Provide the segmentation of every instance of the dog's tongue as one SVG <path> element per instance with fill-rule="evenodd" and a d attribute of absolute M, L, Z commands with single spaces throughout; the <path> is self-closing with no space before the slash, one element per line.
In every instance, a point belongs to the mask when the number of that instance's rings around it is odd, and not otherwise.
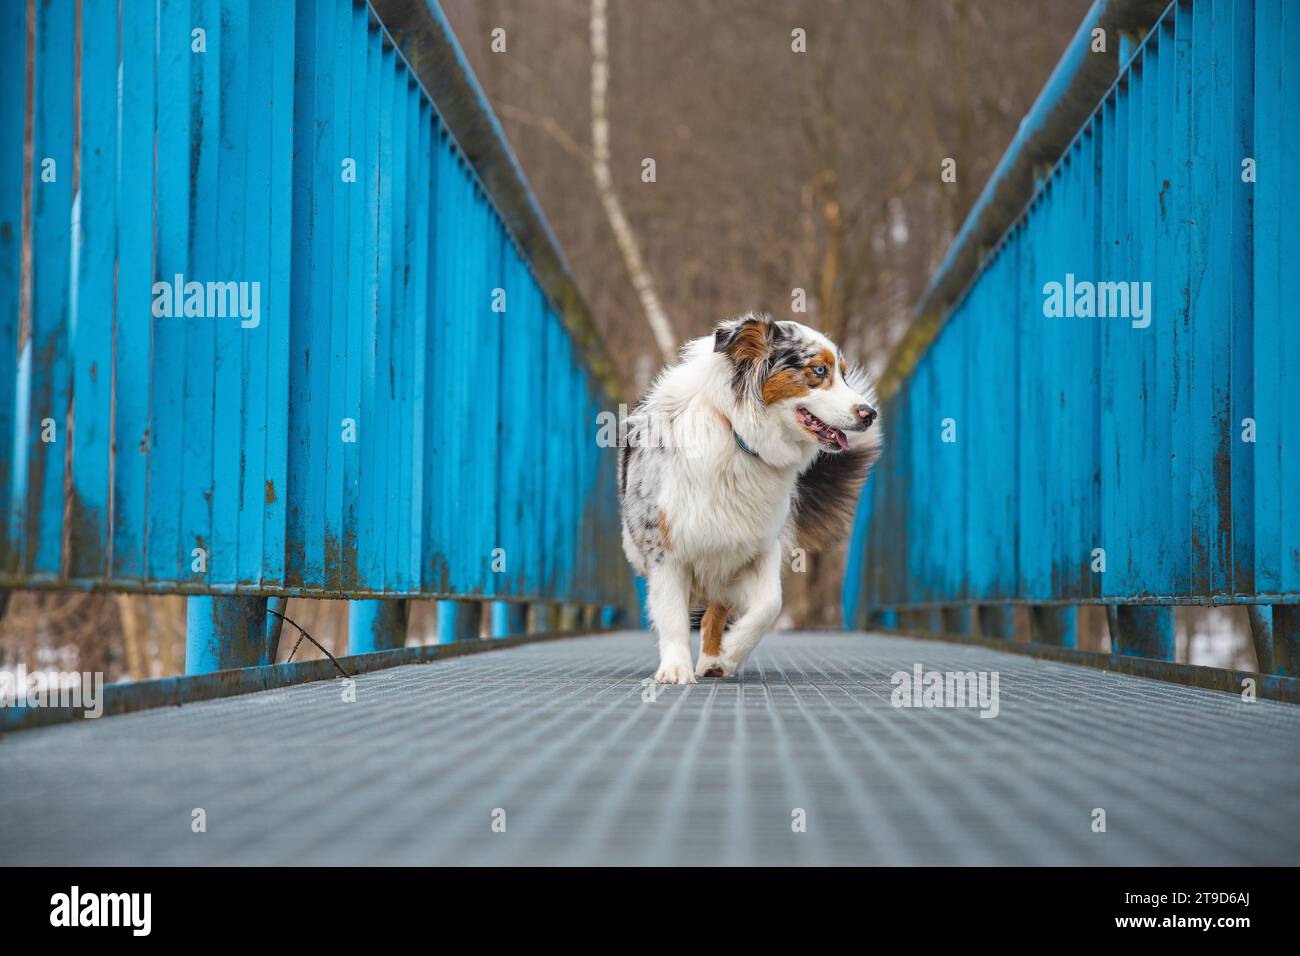
<path fill-rule="evenodd" d="M 847 441 L 845 435 L 838 429 L 830 428 L 830 435 L 841 450 L 847 450 Z"/>

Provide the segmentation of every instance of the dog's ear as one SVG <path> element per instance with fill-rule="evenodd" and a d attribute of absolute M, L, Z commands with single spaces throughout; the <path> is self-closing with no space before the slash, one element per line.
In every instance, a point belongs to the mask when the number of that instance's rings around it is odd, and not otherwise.
<path fill-rule="evenodd" d="M 767 357 L 774 342 L 785 334 L 778 323 L 774 322 L 770 316 L 749 314 L 739 319 L 726 321 L 716 327 L 714 337 L 714 351 L 726 353 L 737 365 L 757 363 Z"/>
<path fill-rule="evenodd" d="M 742 319 L 721 321 L 714 329 L 714 352 L 726 352 L 730 348 L 736 337 L 743 321 Z"/>

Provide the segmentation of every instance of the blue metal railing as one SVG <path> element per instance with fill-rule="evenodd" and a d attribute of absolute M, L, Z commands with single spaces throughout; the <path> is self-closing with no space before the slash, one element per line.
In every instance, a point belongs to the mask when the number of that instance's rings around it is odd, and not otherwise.
<path fill-rule="evenodd" d="M 1172 604 L 1272 605 L 1272 614 L 1252 613 L 1261 672 L 1300 675 L 1300 343 L 1293 306 L 1300 298 L 1300 207 L 1288 176 L 1300 140 L 1300 5 L 1282 0 L 1179 0 L 1168 5 L 1134 44 L 1126 43 L 1119 75 L 1036 184 L 1023 210 L 977 258 L 968 248 L 949 255 L 935 283 L 961 289 L 938 309 L 939 329 L 885 407 L 888 447 L 860 507 L 844 590 L 846 620 L 1000 638 L 1009 636 L 1011 604 L 1034 605 L 1033 640 L 1073 647 L 1073 605 L 1114 605 L 1114 654 L 1173 660 Z M 972 245 L 969 225 L 989 215 L 990 188 L 957 242 Z M 1123 291 L 1148 296 L 1146 315 L 1116 287 L 1087 283 L 1140 283 Z M 1094 39 L 1090 28 L 1076 35 L 1066 61 Z M 1070 105 L 1049 101 L 1046 112 L 1069 113 Z"/>
<path fill-rule="evenodd" d="M 255 651 L 267 596 L 495 600 L 494 631 L 518 634 L 527 603 L 577 606 L 568 626 L 608 624 L 635 600 L 619 544 L 614 457 L 593 443 L 597 411 L 617 402 L 616 385 L 562 259 L 439 10 L 417 3 L 393 32 L 369 4 L 343 0 L 46 1 L 5 4 L 0 16 L 0 121 L 5 169 L 0 194 L 0 396 L 0 475 L 0 588 L 76 588 L 193 593 L 189 671 L 264 662 L 274 649 Z M 367 601 L 353 609 L 353 651 L 401 645 L 401 615 Z M 415 68 L 402 50 L 417 49 L 459 66 Z M 445 638 L 478 632 L 447 604 Z M 469 91 L 432 101 L 430 84 Z"/>

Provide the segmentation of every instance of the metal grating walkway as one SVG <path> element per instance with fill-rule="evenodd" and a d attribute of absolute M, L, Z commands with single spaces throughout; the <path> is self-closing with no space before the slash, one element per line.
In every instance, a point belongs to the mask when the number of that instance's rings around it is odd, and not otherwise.
<path fill-rule="evenodd" d="M 530 864 L 1300 863 L 1300 706 L 1237 697 L 971 647 L 873 635 L 826 633 L 776 635 L 764 641 L 739 680 L 666 688 L 646 703 L 641 682 L 654 669 L 654 640 L 642 632 L 535 644 L 360 676 L 356 703 L 344 703 L 338 684 L 325 683 L 10 734 L 0 745 L 0 863 L 145 864 Z M 999 672 L 1000 712 L 993 720 L 973 710 L 893 708 L 890 676 L 919 662 L 927 669 Z M 191 833 L 192 809 L 206 810 L 207 832 Z M 1092 810 L 1107 814 L 1107 833 L 1092 833 Z M 796 807 L 806 812 L 806 833 L 791 829 Z M 495 808 L 505 810 L 505 833 L 491 828 Z"/>

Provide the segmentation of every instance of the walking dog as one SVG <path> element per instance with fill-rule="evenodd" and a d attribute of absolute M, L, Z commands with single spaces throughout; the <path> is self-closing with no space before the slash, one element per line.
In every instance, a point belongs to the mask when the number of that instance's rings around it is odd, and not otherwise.
<path fill-rule="evenodd" d="M 665 368 L 628 418 L 619 464 L 623 549 L 634 568 L 647 579 L 647 610 L 659 638 L 660 664 L 654 678 L 660 683 L 687 684 L 699 677 L 724 677 L 736 673 L 781 612 L 782 571 L 795 546 L 812 549 L 845 532 L 857 495 L 882 444 L 872 391 L 863 371 L 847 366 L 837 346 L 821 333 L 798 323 L 752 314 L 719 324 L 712 335 L 687 342 L 677 363 Z M 690 633 L 692 612 L 703 608 L 701 650 L 696 666 L 691 665 Z"/>

